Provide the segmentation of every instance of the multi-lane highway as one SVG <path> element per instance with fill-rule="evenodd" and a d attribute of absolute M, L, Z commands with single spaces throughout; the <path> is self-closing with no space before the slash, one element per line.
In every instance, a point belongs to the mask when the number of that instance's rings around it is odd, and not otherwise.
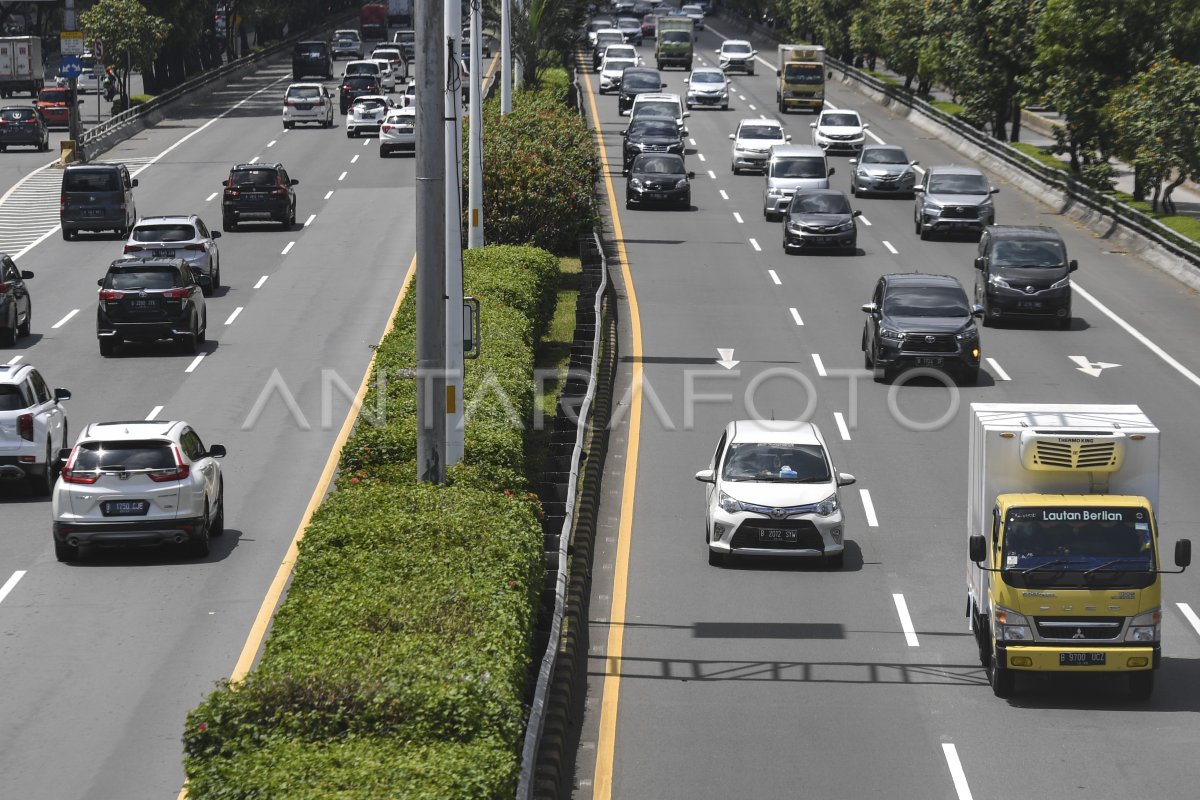
<path fill-rule="evenodd" d="M 780 224 L 762 220 L 763 177 L 731 174 L 729 135 L 742 117 L 774 116 L 774 45 L 760 40 L 757 76 L 732 76 L 731 110 L 693 110 L 688 120 L 688 167 L 696 172 L 690 211 L 625 210 L 616 99 L 597 95 L 594 75 L 584 97 L 605 149 L 624 296 L 620 409 L 603 501 L 591 607 L 589 685 L 576 760 L 574 797 L 583 799 L 872 798 L 1128 797 L 1193 798 L 1200 689 L 1193 678 L 1200 653 L 1200 581 L 1195 571 L 1164 577 L 1163 664 L 1152 700 L 1135 703 L 1116 677 L 1020 679 L 1015 699 L 994 698 L 979 664 L 965 613 L 967 404 L 972 401 L 1139 403 L 1164 432 L 1161 525 L 1167 562 L 1174 539 L 1197 536 L 1200 430 L 1195 423 L 1200 376 L 1200 299 L 1176 282 L 994 175 L 998 222 L 1053 225 L 1079 264 L 1072 328 L 1020 327 L 983 330 L 984 371 L 978 384 L 952 392 L 932 381 L 892 390 L 862 370 L 862 311 L 879 274 L 908 271 L 953 274 L 971 291 L 974 241 L 921 241 L 914 233 L 912 200 L 859 198 L 859 251 L 855 256 L 783 255 Z M 841 571 L 777 560 L 711 568 L 705 559 L 703 491 L 692 475 L 707 467 L 725 422 L 748 416 L 794 418 L 810 407 L 839 468 L 858 477 L 843 493 L 848 519 L 846 567 Z M 831 106 L 857 109 L 871 123 L 868 139 L 902 145 L 924 165 L 965 162 L 956 151 L 834 80 L 826 92 Z M 715 18 L 699 39 L 697 64 L 714 62 L 721 35 L 742 37 Z M 782 117 L 796 144 L 810 142 L 809 114 Z M 832 156 L 834 188 L 848 189 L 848 159 Z M 669 71 L 666 91 L 684 93 L 686 72 Z M 725 348 L 739 364 L 729 370 L 715 363 Z M 653 65 L 651 42 L 642 57 Z"/>
<path fill-rule="evenodd" d="M 140 182 L 135 192 L 139 214 L 195 213 L 219 230 L 221 184 L 234 162 L 281 161 L 298 181 L 297 225 L 291 230 L 248 224 L 220 239 L 223 287 L 208 302 L 208 340 L 199 356 L 181 355 L 169 346 L 130 345 L 116 358 L 100 358 L 95 335 L 96 282 L 124 242 L 99 236 L 65 243 L 56 228 L 60 172 L 46 166 L 47 155 L 12 151 L 0 155 L 0 239 L 22 269 L 33 270 L 33 334 L 0 355 L 0 360 L 36 364 L 52 386 L 68 386 L 74 395 L 66 404 L 73 437 L 87 422 L 116 419 L 187 419 L 208 443 L 225 443 L 226 533 L 202 561 L 162 551 L 102 551 L 69 566 L 54 561 L 49 501 L 29 497 L 22 487 L 0 486 L 0 797 L 28 800 L 160 800 L 178 795 L 183 779 L 180 736 L 186 712 L 234 670 L 257 614 L 314 492 L 414 254 L 412 159 L 379 159 L 376 139 L 348 139 L 341 128 L 282 130 L 279 112 L 291 65 L 280 60 L 119 145 L 102 158 L 127 163 Z"/>

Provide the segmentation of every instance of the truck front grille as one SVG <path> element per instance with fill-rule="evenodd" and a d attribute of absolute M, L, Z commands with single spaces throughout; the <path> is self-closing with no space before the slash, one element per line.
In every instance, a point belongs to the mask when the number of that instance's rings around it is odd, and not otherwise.
<path fill-rule="evenodd" d="M 1034 620 L 1041 640 L 1072 641 L 1111 641 L 1120 638 L 1124 622 L 1122 617 L 1039 617 Z"/>

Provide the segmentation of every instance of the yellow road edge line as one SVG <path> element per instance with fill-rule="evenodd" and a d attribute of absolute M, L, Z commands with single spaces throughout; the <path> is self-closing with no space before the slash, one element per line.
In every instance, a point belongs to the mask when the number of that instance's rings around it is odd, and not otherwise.
<path fill-rule="evenodd" d="M 335 440 L 328 458 L 284 557 L 267 591 L 230 678 L 231 683 L 240 683 L 250 671 L 265 638 L 267 630 L 289 580 L 298 554 L 298 546 L 314 513 L 323 501 L 335 473 L 342 449 L 349 437 L 368 389 L 370 377 L 375 364 L 376 350 L 372 355 L 351 406 Z M 391 332 L 400 306 L 405 298 L 416 269 L 416 257 L 410 264 L 380 340 Z M 184 800 L 187 796 L 186 781 L 176 800 Z"/>
<path fill-rule="evenodd" d="M 602 140 L 596 98 L 589 79 L 585 78 L 584 83 L 594 123 L 614 231 L 630 313 L 632 356 L 632 370 L 629 424 L 613 586 L 606 651 L 606 666 L 603 684 L 592 796 L 593 800 L 610 800 L 611 796 L 625 616 L 626 612 L 627 588 L 642 409 L 642 340 L 639 308 L 627 254 L 607 157 Z"/>

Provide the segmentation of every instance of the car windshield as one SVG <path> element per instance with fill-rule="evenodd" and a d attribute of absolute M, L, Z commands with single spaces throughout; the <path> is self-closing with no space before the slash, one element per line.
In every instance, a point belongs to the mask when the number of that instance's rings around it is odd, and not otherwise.
<path fill-rule="evenodd" d="M 893 288 L 884 298 L 884 313 L 891 316 L 928 317 L 942 317 L 969 316 L 969 311 L 965 293 L 961 288 L 948 286 L 906 286 L 902 288 Z"/>
<path fill-rule="evenodd" d="M 861 163 L 868 164 L 907 164 L 908 160 L 906 155 L 903 150 L 887 148 L 887 149 L 880 148 L 878 149 L 866 149 L 862 154 Z"/>
<path fill-rule="evenodd" d="M 272 169 L 257 169 L 249 168 L 236 170 L 231 173 L 230 184 L 234 186 L 274 186 L 278 183 L 276 172 Z"/>
<path fill-rule="evenodd" d="M 628 29 L 626 30 L 640 29 L 640 21 L 634 18 L 620 18 L 617 23 L 617 27 L 620 29 Z"/>
<path fill-rule="evenodd" d="M 1054 241 L 996 241 L 993 250 L 993 265 L 998 266 L 1041 268 L 1061 268 L 1065 262 L 1065 253 L 1061 244 Z"/>
<path fill-rule="evenodd" d="M 855 114 L 834 113 L 823 115 L 820 120 L 819 125 L 824 126 L 855 127 L 861 125 L 859 118 Z"/>
<path fill-rule="evenodd" d="M 647 101 L 649 102 L 638 103 L 635 110 L 639 117 L 643 115 L 658 117 L 670 118 L 674 119 L 680 116 L 680 109 L 678 104 L 672 102 L 658 101 Z"/>
<path fill-rule="evenodd" d="M 10 411 L 24 409 L 30 405 L 23 393 L 20 386 L 9 384 L 0 385 L 0 411 Z"/>
<path fill-rule="evenodd" d="M 626 68 L 637 65 L 633 59 L 618 58 L 608 58 L 604 64 L 603 71 L 608 72 L 623 72 Z"/>
<path fill-rule="evenodd" d="M 983 195 L 988 194 L 989 188 L 983 176 L 972 174 L 936 174 L 930 178 L 927 192 L 938 194 Z"/>
<path fill-rule="evenodd" d="M 728 43 L 722 48 L 724 53 L 729 54 L 746 54 L 750 52 L 752 48 L 747 44 L 734 44 Z"/>
<path fill-rule="evenodd" d="M 648 174 L 672 174 L 679 175 L 685 172 L 682 159 L 668 155 L 658 155 L 654 156 L 639 156 L 632 168 L 633 172 Z"/>
<path fill-rule="evenodd" d="M 196 232 L 191 224 L 155 224 L 138 226 L 134 228 L 132 237 L 135 241 L 144 242 L 169 242 L 188 241 L 196 238 Z"/>
<path fill-rule="evenodd" d="M 692 74 L 691 79 L 691 83 L 710 83 L 719 84 L 724 83 L 724 78 L 723 74 L 716 72 L 697 72 Z"/>
<path fill-rule="evenodd" d="M 65 104 L 69 101 L 68 91 L 65 89 L 43 89 L 38 96 L 38 100 L 42 102 L 59 103 Z"/>
<path fill-rule="evenodd" d="M 144 269 L 135 269 L 117 270 L 110 273 L 109 280 L 109 288 L 119 290 L 145 289 L 152 290 L 162 290 L 174 288 L 177 282 L 175 269 L 166 268 L 160 269 L 146 268 Z"/>
<path fill-rule="evenodd" d="M 614 27 L 613 23 L 608 20 L 595 20 L 590 23 L 590 31 L 596 32 Z"/>
<path fill-rule="evenodd" d="M 615 58 L 628 59 L 632 59 L 636 58 L 636 49 L 630 46 L 620 45 L 609 45 L 605 52 L 605 58 L 610 60 Z"/>
<path fill-rule="evenodd" d="M 120 191 L 120 177 L 112 170 L 89 170 L 68 170 L 64 182 L 64 189 L 68 191 Z"/>
<path fill-rule="evenodd" d="M 0 119 L 11 121 L 21 121 L 34 118 L 34 112 L 32 109 L 18 108 L 8 108 L 0 110 Z"/>
<path fill-rule="evenodd" d="M 642 136 L 679 138 L 678 129 L 672 121 L 655 119 L 647 120 L 640 119 L 631 126 L 630 135 L 634 137 Z"/>
<path fill-rule="evenodd" d="M 415 127 L 415 114 L 391 114 L 386 119 L 386 123 L 400 127 L 406 127 L 410 128 Z"/>
<path fill-rule="evenodd" d="M 613 43 L 618 43 L 623 42 L 624 38 L 620 31 L 614 30 L 605 30 L 597 34 L 597 46 L 604 47 L 609 46 Z"/>
<path fill-rule="evenodd" d="M 664 43 L 685 43 L 690 41 L 690 33 L 683 31 L 665 31 L 660 34 L 660 40 Z"/>
<path fill-rule="evenodd" d="M 791 206 L 791 211 L 795 213 L 808 214 L 837 214 L 846 215 L 852 213 L 848 201 L 844 195 L 838 194 L 813 194 L 799 193 L 794 196 Z"/>
<path fill-rule="evenodd" d="M 151 441 L 123 441 L 119 442 L 87 442 L 79 446 L 73 468 L 76 472 L 86 472 L 104 469 L 120 469 L 124 471 L 173 469 L 176 465 L 172 448 L 169 442 Z"/>
<path fill-rule="evenodd" d="M 379 71 L 379 65 L 373 62 L 367 63 L 353 63 L 346 66 L 345 75 L 358 75 L 362 74 L 369 75 L 376 75 Z"/>
<path fill-rule="evenodd" d="M 722 472 L 723 481 L 742 481 L 802 483 L 823 483 L 831 481 L 830 468 L 822 447 L 816 444 L 770 443 L 735 443 L 729 446 Z"/>
<path fill-rule="evenodd" d="M 737 138 L 742 139 L 769 140 L 784 140 L 784 135 L 782 127 L 771 125 L 745 125 L 740 128 Z"/>
<path fill-rule="evenodd" d="M 823 82 L 823 77 L 822 66 L 818 64 L 809 64 L 787 63 L 784 69 L 784 80 L 789 83 L 798 83 L 819 84 Z"/>
<path fill-rule="evenodd" d="M 782 178 L 826 178 L 827 174 L 824 159 L 812 157 L 804 158 L 785 158 L 774 161 L 771 165 L 771 176 Z"/>
<path fill-rule="evenodd" d="M 632 89 L 659 89 L 661 82 L 658 76 L 641 73 L 636 73 L 630 74 L 627 72 L 623 75 L 622 82 L 622 87 Z"/>
<path fill-rule="evenodd" d="M 292 87 L 288 89 L 287 94 L 288 98 L 301 99 L 310 99 L 320 97 L 321 92 L 319 87 L 313 86 L 306 86 L 304 87 Z"/>

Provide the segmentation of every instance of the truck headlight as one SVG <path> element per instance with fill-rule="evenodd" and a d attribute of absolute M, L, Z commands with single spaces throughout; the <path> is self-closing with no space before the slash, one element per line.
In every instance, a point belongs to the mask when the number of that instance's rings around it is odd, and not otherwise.
<path fill-rule="evenodd" d="M 1131 622 L 1125 638 L 1129 642 L 1142 642 L 1151 643 L 1160 641 L 1161 610 L 1156 608 L 1135 616 Z"/>
<path fill-rule="evenodd" d="M 742 504 L 738 501 L 722 491 L 719 496 L 719 504 L 722 510 L 728 513 L 740 513 L 743 509 Z"/>
<path fill-rule="evenodd" d="M 1014 611 L 996 605 L 994 609 L 994 626 L 995 638 L 999 641 L 1012 641 L 1025 642 L 1033 640 L 1031 629 L 1027 620 L 1024 616 Z"/>

